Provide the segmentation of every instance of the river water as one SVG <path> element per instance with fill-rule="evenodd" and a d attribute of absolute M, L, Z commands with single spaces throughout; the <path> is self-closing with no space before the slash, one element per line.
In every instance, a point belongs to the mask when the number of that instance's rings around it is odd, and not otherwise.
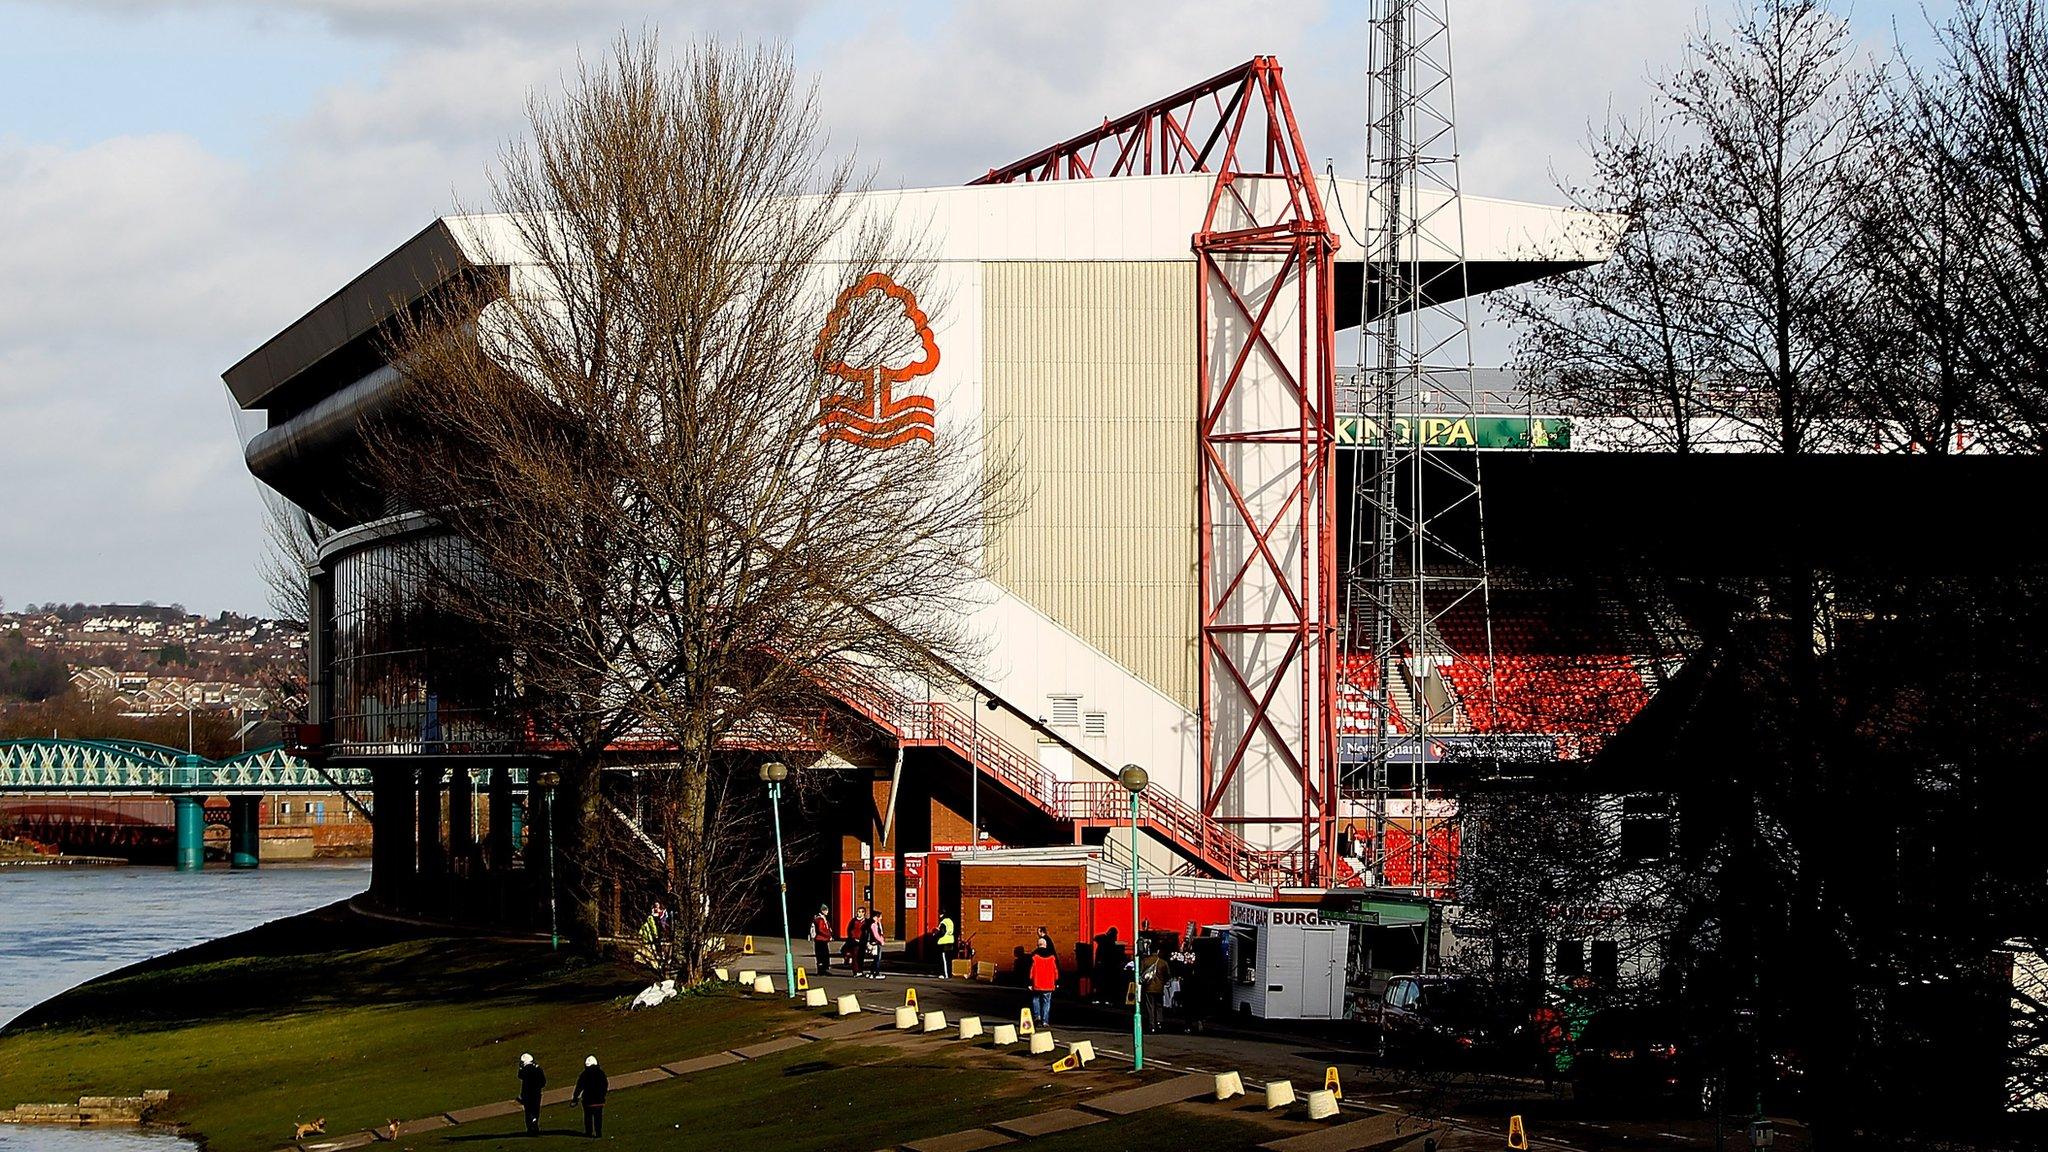
<path fill-rule="evenodd" d="M 35 1004 L 90 979 L 144 959 L 243 930 L 352 896 L 367 887 L 370 872 L 366 861 L 267 866 L 248 872 L 209 867 L 205 872 L 180 874 L 168 868 L 0 868 L 0 1026 Z M 171 1136 L 116 1130 L 76 1130 L 0 1125 L 0 1152 L 182 1152 L 192 1146 Z M 119 1091 L 161 1085 L 98 1086 Z M 0 1098 L 0 1109 L 23 1102 Z"/>

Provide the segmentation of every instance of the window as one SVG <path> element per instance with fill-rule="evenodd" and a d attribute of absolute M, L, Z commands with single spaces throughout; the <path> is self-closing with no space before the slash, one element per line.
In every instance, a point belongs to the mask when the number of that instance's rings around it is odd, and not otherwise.
<path fill-rule="evenodd" d="M 1596 982 L 1608 986 L 1614 985 L 1618 980 L 1618 942 L 1613 940 L 1594 940 L 1591 946 L 1591 973 Z"/>
<path fill-rule="evenodd" d="M 1623 796 L 1619 848 L 1623 860 L 1630 863 L 1660 860 L 1671 857 L 1673 849 L 1673 821 L 1669 796 L 1660 794 Z"/>

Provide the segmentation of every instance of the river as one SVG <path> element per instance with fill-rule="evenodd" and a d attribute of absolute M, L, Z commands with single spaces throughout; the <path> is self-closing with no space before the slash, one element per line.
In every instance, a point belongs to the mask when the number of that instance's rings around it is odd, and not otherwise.
<path fill-rule="evenodd" d="M 0 1027 L 35 1004 L 90 979 L 138 961 L 332 903 L 364 890 L 370 875 L 366 861 L 267 866 L 250 872 L 213 868 L 183 875 L 168 868 L 0 868 Z M 0 1152 L 181 1152 L 191 1144 L 167 1135 L 115 1130 L 76 1130 L 0 1125 Z M 114 1085 L 108 1091 L 173 1085 Z M 23 1102 L 6 1099 L 0 1108 Z"/>

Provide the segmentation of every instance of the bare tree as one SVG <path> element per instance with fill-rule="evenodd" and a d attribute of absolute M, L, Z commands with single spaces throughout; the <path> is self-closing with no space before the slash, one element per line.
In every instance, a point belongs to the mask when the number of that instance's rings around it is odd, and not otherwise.
<path fill-rule="evenodd" d="M 271 610 L 279 617 L 304 624 L 310 621 L 308 610 L 308 571 L 317 560 L 318 546 L 308 514 L 271 490 L 264 488 L 261 492 L 266 514 L 265 552 L 259 563 L 259 573 L 265 585 Z"/>
<path fill-rule="evenodd" d="M 1584 207 L 1631 213 L 1635 220 L 1615 261 L 1528 289 L 1507 299 L 1504 314 L 1524 328 L 1514 359 L 1534 385 L 1573 411 L 1630 419 L 1639 441 L 1683 451 L 1697 445 L 1699 417 L 1716 417 L 1724 438 L 1790 454 L 1812 450 L 1833 434 L 1844 405 L 1843 317 L 1859 307 L 1861 283 L 1851 262 L 1854 233 L 1850 209 L 1872 179 L 1872 127 L 1862 111 L 1882 84 L 1881 70 L 1856 63 L 1848 27 L 1815 0 L 1764 0 L 1722 33 L 1706 26 L 1691 39 L 1686 65 L 1660 81 L 1652 128 L 1610 125 L 1591 145 L 1595 184 L 1565 192 Z"/>
<path fill-rule="evenodd" d="M 940 423 L 932 400 L 896 387 L 935 366 L 933 266 L 885 212 L 870 212 L 852 164 L 825 156 L 817 100 L 781 53 L 693 45 L 671 68 L 653 38 L 621 41 L 568 92 L 530 105 L 531 143 L 507 151 L 493 183 L 506 283 L 464 291 L 394 334 L 393 358 L 408 377 L 412 400 L 378 435 L 379 470 L 388 485 L 451 529 L 434 586 L 444 608 L 476 629 L 508 664 L 513 711 L 563 752 L 557 847 L 576 873 L 576 918 L 586 935 L 596 932 L 595 882 L 606 870 L 655 868 L 676 899 L 677 962 L 696 976 L 707 940 L 745 912 L 742 871 L 759 863 L 760 790 L 748 754 L 801 743 L 790 718 L 815 709 L 849 678 L 975 657 L 969 624 L 983 522 L 1007 514 L 1007 469 L 981 460 L 976 430 Z M 600 853 L 599 827 L 609 821 L 603 765 L 643 762 L 630 852 Z"/>

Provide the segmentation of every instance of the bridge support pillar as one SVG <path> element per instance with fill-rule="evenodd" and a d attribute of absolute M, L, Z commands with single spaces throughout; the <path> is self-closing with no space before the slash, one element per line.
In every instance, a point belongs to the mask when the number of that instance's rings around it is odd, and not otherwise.
<path fill-rule="evenodd" d="M 230 801 L 230 863 L 234 869 L 254 869 L 260 865 L 260 796 L 231 796 Z"/>
<path fill-rule="evenodd" d="M 201 871 L 204 864 L 204 801 L 202 797 L 187 793 L 172 796 L 174 807 L 175 867 L 180 872 Z"/>

